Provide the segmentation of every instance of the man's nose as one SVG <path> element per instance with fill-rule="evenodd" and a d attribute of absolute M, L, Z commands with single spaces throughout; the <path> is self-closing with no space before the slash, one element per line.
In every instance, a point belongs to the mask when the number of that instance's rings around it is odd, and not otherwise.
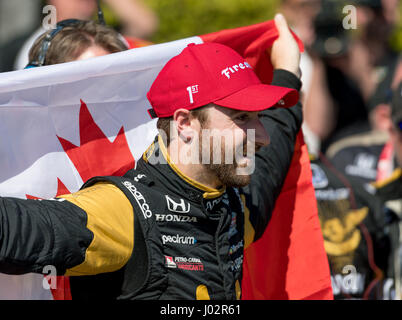
<path fill-rule="evenodd" d="M 265 129 L 263 125 L 260 120 L 257 120 L 257 122 L 255 134 L 255 141 L 256 145 L 261 147 L 266 146 L 270 144 L 270 138 L 268 133 Z"/>

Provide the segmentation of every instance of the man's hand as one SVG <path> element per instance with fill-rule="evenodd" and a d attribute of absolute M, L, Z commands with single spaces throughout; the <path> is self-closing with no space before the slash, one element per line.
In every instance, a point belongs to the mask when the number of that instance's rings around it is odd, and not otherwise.
<path fill-rule="evenodd" d="M 277 14 L 274 20 L 279 33 L 279 37 L 274 43 L 271 49 L 271 61 L 274 69 L 283 69 L 289 71 L 293 73 L 300 78 L 301 74 L 299 66 L 300 62 L 300 52 L 299 47 L 297 43 L 289 29 L 287 22 L 282 14 Z"/>

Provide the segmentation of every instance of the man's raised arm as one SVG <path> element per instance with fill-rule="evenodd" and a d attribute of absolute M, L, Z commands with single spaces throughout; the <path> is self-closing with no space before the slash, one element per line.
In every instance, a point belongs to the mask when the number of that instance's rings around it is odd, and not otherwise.
<path fill-rule="evenodd" d="M 301 102 L 290 108 L 271 108 L 260 112 L 260 120 L 268 133 L 270 138 L 270 144 L 262 148 L 256 155 L 255 170 L 251 178 L 250 184 L 241 190 L 245 197 L 245 203 L 250 212 L 250 221 L 255 231 L 254 240 L 258 239 L 262 234 L 270 219 L 277 198 L 280 192 L 289 168 L 293 154 L 297 134 L 298 134 L 303 119 Z M 277 15 L 274 19 L 279 32 L 279 38 L 275 41 L 271 50 L 271 61 L 275 69 L 273 77 L 272 85 L 291 88 L 299 91 L 301 87 L 299 63 L 300 61 L 300 52 L 297 44 L 287 25 L 286 21 L 282 15 Z"/>

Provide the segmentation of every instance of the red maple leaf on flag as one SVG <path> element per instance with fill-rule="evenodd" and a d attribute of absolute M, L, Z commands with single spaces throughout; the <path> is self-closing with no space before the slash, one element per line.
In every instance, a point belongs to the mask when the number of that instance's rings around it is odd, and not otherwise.
<path fill-rule="evenodd" d="M 106 136 L 95 122 L 88 109 L 87 105 L 81 99 L 81 105 L 79 118 L 80 146 L 76 146 L 69 141 L 57 136 L 63 148 L 79 173 L 84 182 L 92 177 L 102 175 L 116 175 L 114 176 L 124 175 L 130 169 L 134 168 L 135 162 L 134 158 L 130 150 L 125 136 L 124 127 L 122 126 L 114 141 L 110 142 Z"/>
<path fill-rule="evenodd" d="M 81 99 L 81 104 L 79 120 L 80 140 L 80 146 L 76 146 L 70 142 L 58 136 L 57 136 L 65 151 L 77 170 L 84 182 L 92 177 L 100 175 L 124 175 L 130 169 L 134 168 L 135 161 L 130 150 L 125 136 L 124 127 L 121 128 L 115 140 L 111 142 L 94 121 L 85 103 Z M 55 197 L 65 194 L 71 193 L 61 180 L 57 178 L 58 183 L 57 192 Z M 42 198 L 26 194 L 27 199 L 40 199 Z"/>
<path fill-rule="evenodd" d="M 79 120 L 80 140 L 80 146 L 76 146 L 70 142 L 58 136 L 57 136 L 63 148 L 79 173 L 84 182 L 93 176 L 104 175 L 123 175 L 130 169 L 134 168 L 135 161 L 129 148 L 125 135 L 124 129 L 122 126 L 114 141 L 110 142 L 106 136 L 94 121 L 85 103 L 81 100 Z M 71 300 L 71 294 L 69 281 L 69 277 L 60 276 L 56 276 L 57 284 L 55 289 L 51 289 L 54 300 Z M 55 197 L 65 194 L 71 193 L 61 180 L 57 178 L 58 185 Z M 38 197 L 26 194 L 27 199 L 42 199 Z"/>

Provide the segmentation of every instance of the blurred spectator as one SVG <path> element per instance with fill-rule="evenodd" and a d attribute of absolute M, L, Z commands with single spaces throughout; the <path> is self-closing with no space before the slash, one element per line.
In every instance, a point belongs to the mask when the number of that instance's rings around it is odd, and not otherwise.
<path fill-rule="evenodd" d="M 89 20 L 96 11 L 96 0 L 73 0 L 69 1 L 57 0 L 47 0 L 44 5 L 52 5 L 56 7 L 56 16 L 57 22 L 70 18 L 84 20 Z M 8 66 L 6 71 L 16 70 L 25 68 L 28 62 L 28 54 L 29 50 L 32 46 L 37 37 L 47 31 L 41 24 L 36 31 L 32 33 L 32 31 L 22 37 L 25 40 L 22 45 L 20 49 L 14 55 L 15 59 L 12 66 Z"/>
<path fill-rule="evenodd" d="M 312 172 L 319 217 L 324 239 L 324 246 L 327 254 L 330 267 L 333 292 L 335 299 L 382 299 L 382 293 L 377 291 L 383 277 L 390 251 L 388 236 L 384 232 L 384 222 L 381 202 L 352 179 L 347 178 L 334 168 L 332 164 L 321 154 L 318 158 L 314 158 L 311 162 Z"/>
<path fill-rule="evenodd" d="M 130 37 L 148 37 L 157 29 L 158 20 L 154 12 L 150 9 L 140 0 L 102 0 L 107 6 L 107 12 L 108 16 L 116 16 L 124 36 L 127 35 L 131 44 L 137 41 L 130 41 Z M 56 6 L 57 18 L 57 22 L 62 20 L 74 18 L 74 19 L 87 20 L 91 19 L 95 14 L 97 10 L 97 0 L 47 0 L 45 4 Z M 3 68 L 4 71 L 23 69 L 28 64 L 28 52 L 33 43 L 38 36 L 46 31 L 41 25 L 35 32 L 20 37 L 19 42 L 20 44 L 23 38 L 25 41 L 18 53 L 11 51 L 6 55 L 16 57 L 13 66 L 8 65 Z M 16 42 L 13 39 L 10 43 Z M 4 46 L 7 47 L 9 43 Z"/>
<path fill-rule="evenodd" d="M 359 133 L 349 135 L 337 141 L 330 146 L 326 152 L 327 157 L 330 158 L 336 168 L 345 174 L 354 177 L 359 180 L 361 184 L 366 184 L 373 181 L 385 179 L 390 176 L 394 168 L 393 157 L 393 146 L 389 139 L 389 134 L 392 124 L 390 117 L 391 112 L 390 101 L 392 89 L 396 86 L 398 79 L 402 79 L 402 60 L 400 60 L 396 67 L 388 72 L 387 76 L 378 87 L 375 94 L 371 100 L 371 105 L 369 109 L 369 117 L 370 129 Z"/>
<path fill-rule="evenodd" d="M 354 78 L 359 85 L 365 100 L 369 102 L 377 87 L 387 77 L 389 72 L 395 69 L 395 64 L 397 60 L 398 54 L 392 50 L 389 41 L 393 30 L 399 16 L 394 13 L 394 17 L 390 17 L 390 11 L 398 12 L 397 2 L 388 0 L 355 0 L 351 2 L 354 3 L 357 9 L 357 21 L 358 23 L 354 41 L 351 51 L 351 67 L 349 75 Z M 389 81 L 385 86 L 390 87 Z M 388 5 L 383 6 L 384 2 Z"/>
<path fill-rule="evenodd" d="M 367 116 L 364 102 L 357 85 L 345 74 L 349 67 L 348 62 L 349 37 L 342 25 L 342 8 L 339 1 L 329 0 L 287 0 L 281 2 L 281 8 L 290 21 L 291 25 L 304 42 L 306 50 L 302 57 L 301 64 L 303 88 L 302 87 L 304 115 L 303 132 L 310 152 L 317 155 L 326 145 L 326 141 L 335 131 L 359 120 L 365 121 Z"/>
<path fill-rule="evenodd" d="M 368 132 L 371 128 L 369 121 L 369 112 L 374 109 L 373 104 L 378 105 L 375 101 L 378 89 L 389 88 L 397 60 L 397 54 L 391 50 L 388 44 L 388 40 L 393 27 L 384 17 L 380 0 L 354 0 L 353 3 L 356 7 L 357 19 L 357 30 L 345 30 L 343 23 L 345 16 L 343 9 L 344 2 L 329 0 L 323 0 L 321 9 L 314 21 L 314 41 L 307 49 L 312 59 L 311 81 L 305 97 L 304 116 L 305 123 L 321 144 L 321 151 L 325 152 L 329 145 L 342 138 L 357 133 Z"/>
<path fill-rule="evenodd" d="M 393 156 L 395 167 L 390 177 L 384 180 L 375 183 L 377 197 L 382 200 L 385 205 L 385 216 L 387 224 L 387 231 L 391 240 L 391 253 L 388 261 L 386 277 L 383 284 L 384 289 L 385 298 L 402 300 L 402 288 L 401 284 L 402 278 L 402 190 L 402 79 L 393 94 L 391 119 L 392 125 L 389 130 L 390 140 L 394 151 Z"/>
<path fill-rule="evenodd" d="M 287 20 L 289 24 L 294 30 L 306 46 L 310 46 L 314 40 L 313 22 L 321 7 L 321 0 L 282 0 L 279 9 L 279 11 L 283 13 Z"/>
<path fill-rule="evenodd" d="M 345 174 L 356 179 L 362 186 L 376 180 L 378 173 L 378 166 L 381 159 L 381 154 L 388 139 L 388 135 L 386 132 L 377 130 L 372 130 L 365 132 L 351 135 L 339 140 L 330 146 L 327 151 L 326 154 L 331 160 L 336 168 Z"/>
<path fill-rule="evenodd" d="M 127 50 L 128 48 L 124 40 L 117 32 L 110 28 L 93 21 L 71 20 L 65 20 L 59 23 L 60 30 L 56 32 L 52 30 L 46 32 L 37 38 L 29 52 L 29 63 L 33 66 L 49 65 L 78 60 L 88 59 L 89 58 Z M 47 36 L 53 34 L 49 42 L 50 44 L 48 48 L 44 50 L 43 44 Z M 43 56 L 43 64 L 39 61 L 41 53 Z M 64 21 L 65 25 L 60 26 Z"/>
<path fill-rule="evenodd" d="M 351 189 L 356 195 L 361 194 L 362 190 L 366 189 L 372 193 L 369 197 L 373 201 L 379 200 L 381 210 L 375 214 L 375 219 L 377 231 L 371 231 L 375 262 L 385 275 L 381 279 L 378 275 L 365 296 L 369 298 L 382 299 L 401 299 L 401 244 L 402 192 L 402 136 L 401 132 L 402 120 L 402 82 L 394 92 L 392 102 L 390 106 L 388 90 L 376 98 L 381 108 L 375 108 L 371 113 L 376 112 L 377 116 L 369 117 L 375 130 L 345 138 L 332 145 L 326 154 L 333 154 L 334 165 L 339 169 L 339 176 L 343 176 L 344 181 L 354 181 L 354 187 L 351 183 Z M 402 61 L 401 59 L 392 79 L 388 81 L 393 89 L 402 79 Z M 378 181 L 369 185 L 369 181 Z M 362 188 L 362 184 L 366 184 L 366 188 Z M 318 195 L 316 199 L 320 202 Z"/>
<path fill-rule="evenodd" d="M 309 125 L 318 136 L 322 143 L 321 149 L 325 150 L 326 146 L 333 136 L 343 129 L 357 122 L 367 122 L 367 113 L 364 100 L 357 82 L 349 75 L 349 71 L 353 62 L 351 60 L 351 43 L 350 34 L 343 27 L 343 18 L 342 7 L 338 1 L 333 1 L 327 0 L 323 2 L 322 9 L 314 21 L 315 39 L 312 45 L 308 48 L 313 58 L 314 73 L 316 80 L 309 90 L 306 98 L 305 115 Z"/>

